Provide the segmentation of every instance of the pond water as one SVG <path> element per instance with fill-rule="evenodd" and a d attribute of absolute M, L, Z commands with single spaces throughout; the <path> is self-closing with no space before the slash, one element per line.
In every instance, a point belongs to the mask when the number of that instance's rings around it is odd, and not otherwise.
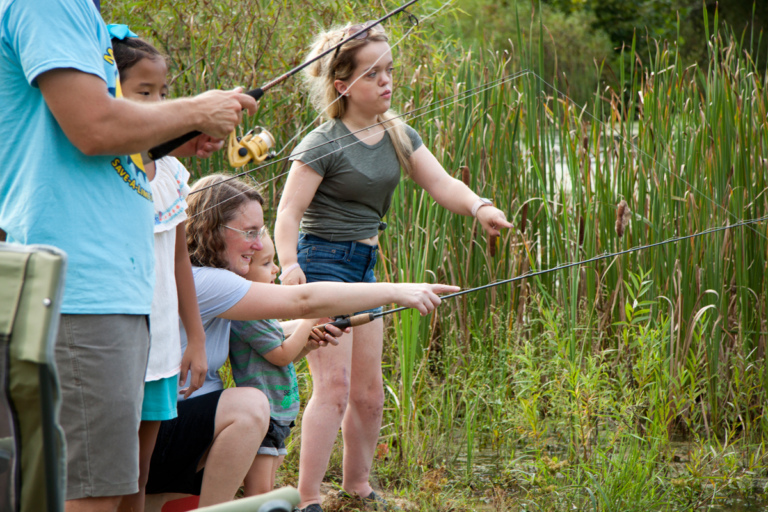
<path fill-rule="evenodd" d="M 768 495 L 766 491 L 768 487 L 768 479 L 762 478 L 755 478 L 752 484 L 752 495 L 748 498 L 735 498 L 721 501 L 697 510 L 704 510 L 708 512 L 768 512 Z M 509 471 L 509 465 L 510 461 L 508 457 L 494 449 L 478 448 L 473 451 L 470 470 L 473 478 L 485 482 L 498 482 L 505 471 Z M 466 452 L 462 452 L 450 462 L 456 472 L 468 467 L 468 461 Z M 536 471 L 528 458 L 527 462 L 514 465 L 515 469 L 521 473 L 532 475 Z M 672 442 L 675 451 L 685 453 L 694 446 L 683 442 Z M 565 451 L 553 446 L 549 454 L 553 457 L 566 458 Z M 680 474 L 685 472 L 685 459 L 680 462 L 670 462 L 674 466 L 679 466 Z"/>

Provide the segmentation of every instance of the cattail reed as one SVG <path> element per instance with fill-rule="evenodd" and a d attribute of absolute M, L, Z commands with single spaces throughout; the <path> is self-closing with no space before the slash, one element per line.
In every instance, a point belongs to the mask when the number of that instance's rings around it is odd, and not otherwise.
<path fill-rule="evenodd" d="M 468 166 L 462 166 L 460 167 L 461 175 L 461 180 L 465 185 L 470 186 L 470 170 Z"/>
<path fill-rule="evenodd" d="M 626 202 L 623 198 L 618 205 L 617 204 L 615 230 L 619 238 L 622 238 L 626 228 L 630 222 L 631 212 Z"/>

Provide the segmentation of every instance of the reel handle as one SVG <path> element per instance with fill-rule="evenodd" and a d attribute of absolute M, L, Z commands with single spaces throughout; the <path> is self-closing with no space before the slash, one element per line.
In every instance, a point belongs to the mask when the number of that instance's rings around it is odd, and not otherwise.
<path fill-rule="evenodd" d="M 158 145 L 152 148 L 148 152 L 148 157 L 153 161 L 168 155 L 172 151 L 202 133 L 199 131 L 193 131 L 164 143 Z M 263 96 L 264 92 L 260 87 L 244 93 L 258 100 Z"/>

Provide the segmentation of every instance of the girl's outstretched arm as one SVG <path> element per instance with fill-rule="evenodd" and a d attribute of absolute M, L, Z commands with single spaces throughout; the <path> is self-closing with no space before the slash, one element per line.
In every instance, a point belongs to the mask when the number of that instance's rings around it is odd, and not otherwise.
<path fill-rule="evenodd" d="M 178 298 L 179 314 L 186 333 L 188 342 L 182 358 L 180 376 L 180 384 L 187 382 L 187 373 L 192 372 L 189 386 L 185 391 L 185 399 L 203 385 L 208 366 L 205 348 L 205 334 L 199 310 L 189 255 L 187 247 L 184 223 L 180 223 L 176 229 L 175 258 L 175 276 Z"/>
<path fill-rule="evenodd" d="M 457 214 L 471 216 L 473 207 L 481 198 L 461 181 L 450 176 L 426 146 L 423 145 L 411 155 L 412 179 L 430 194 L 438 204 Z M 501 210 L 489 205 L 476 209 L 475 216 L 489 235 L 500 235 L 500 229 L 512 227 Z"/>
<path fill-rule="evenodd" d="M 312 200 L 322 180 L 321 176 L 309 166 L 298 160 L 293 162 L 280 200 L 275 227 L 275 247 L 283 274 L 280 284 L 293 285 L 306 283 L 306 278 L 301 268 L 298 267 L 297 251 L 299 227 L 301 219 Z"/>

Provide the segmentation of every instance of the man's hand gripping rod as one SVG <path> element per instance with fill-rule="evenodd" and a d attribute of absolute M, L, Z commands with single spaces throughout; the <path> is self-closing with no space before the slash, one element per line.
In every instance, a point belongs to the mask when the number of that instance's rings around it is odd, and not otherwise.
<path fill-rule="evenodd" d="M 400 12 L 418 1 L 419 0 L 410 0 L 410 1 L 394 10 L 363 28 L 322 53 L 287 72 L 263 86 L 249 91 L 245 93 L 258 101 L 264 94 L 268 90 L 281 83 L 308 66 L 339 48 L 346 43 L 354 39 L 378 24 Z M 192 131 L 175 139 L 161 144 L 152 148 L 148 151 L 148 155 L 151 160 L 156 160 L 165 156 L 178 147 L 202 133 L 199 131 Z"/>

